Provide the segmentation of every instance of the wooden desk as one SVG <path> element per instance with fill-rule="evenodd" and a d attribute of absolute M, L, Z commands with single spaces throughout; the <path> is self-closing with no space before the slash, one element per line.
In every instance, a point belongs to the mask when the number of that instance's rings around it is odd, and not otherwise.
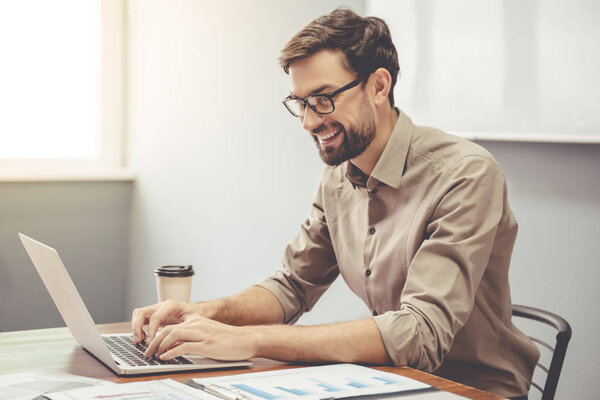
<path fill-rule="evenodd" d="M 265 371 L 297 367 L 298 365 L 290 364 L 264 359 L 255 359 L 253 367 L 231 370 L 211 371 L 153 376 L 148 376 L 129 378 L 119 377 L 81 348 L 72 337 L 67 328 L 53 328 L 36 330 L 8 332 L 0 333 L 0 375 L 27 371 L 35 369 L 43 369 L 64 372 L 122 383 L 134 381 L 170 378 L 178 381 L 182 381 L 196 377 L 207 377 L 241 373 Z M 486 400 L 503 399 L 498 396 L 407 367 L 382 367 L 376 369 L 395 373 L 421 381 L 443 390 L 457 394 L 471 399 Z M 129 323 L 117 323 L 111 324 L 99 325 L 100 332 L 109 333 L 129 332 L 130 327 Z"/>

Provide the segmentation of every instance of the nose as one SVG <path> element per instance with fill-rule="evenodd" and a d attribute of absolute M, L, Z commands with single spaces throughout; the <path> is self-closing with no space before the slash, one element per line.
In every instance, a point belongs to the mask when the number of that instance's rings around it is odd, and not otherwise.
<path fill-rule="evenodd" d="M 316 128 L 322 123 L 323 116 L 315 112 L 309 107 L 307 107 L 303 116 L 302 121 L 303 128 L 311 133 Z"/>

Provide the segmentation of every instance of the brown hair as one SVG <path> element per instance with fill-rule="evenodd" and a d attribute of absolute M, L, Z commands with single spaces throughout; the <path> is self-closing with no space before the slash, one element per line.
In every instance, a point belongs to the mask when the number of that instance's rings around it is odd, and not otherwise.
<path fill-rule="evenodd" d="M 289 73 L 289 66 L 294 62 L 310 56 L 323 49 L 340 50 L 345 56 L 348 69 L 355 72 L 359 75 L 369 74 L 381 67 L 387 69 L 392 78 L 392 85 L 388 96 L 391 106 L 394 106 L 393 90 L 399 73 L 398 56 L 387 25 L 382 19 L 374 17 L 363 18 L 349 9 L 339 8 L 329 14 L 317 18 L 295 35 L 284 47 L 279 58 L 280 64 L 286 73 Z"/>

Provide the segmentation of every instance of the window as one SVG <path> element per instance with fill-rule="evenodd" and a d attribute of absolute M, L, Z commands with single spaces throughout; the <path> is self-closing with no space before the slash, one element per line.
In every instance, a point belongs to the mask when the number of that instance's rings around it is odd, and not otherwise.
<path fill-rule="evenodd" d="M 122 166 L 123 62 L 123 2 L 116 0 L 30 0 L 8 1 L 0 0 L 0 163 L 0 168 L 7 174 L 8 169 L 16 174 L 24 168 L 45 169 L 59 167 L 64 171 L 83 168 L 113 168 Z"/>

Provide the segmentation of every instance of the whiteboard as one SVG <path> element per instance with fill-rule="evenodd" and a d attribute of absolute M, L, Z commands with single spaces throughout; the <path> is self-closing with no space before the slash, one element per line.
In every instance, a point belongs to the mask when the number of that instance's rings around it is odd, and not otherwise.
<path fill-rule="evenodd" d="M 367 0 L 365 14 L 382 18 L 388 23 L 399 55 L 401 75 L 394 91 L 397 106 L 407 112 L 417 124 L 433 126 L 471 139 L 520 141 L 600 143 L 600 1 L 592 0 Z"/>

